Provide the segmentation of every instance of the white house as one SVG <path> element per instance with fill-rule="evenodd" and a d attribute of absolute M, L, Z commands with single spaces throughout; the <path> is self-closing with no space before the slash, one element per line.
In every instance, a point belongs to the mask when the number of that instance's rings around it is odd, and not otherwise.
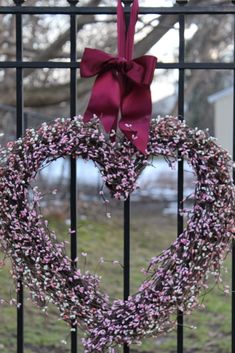
<path fill-rule="evenodd" d="M 231 156 L 232 155 L 233 145 L 233 88 L 231 87 L 218 92 L 208 97 L 208 102 L 214 105 L 214 125 L 215 137 L 218 138 L 218 143 L 224 148 L 228 150 Z"/>

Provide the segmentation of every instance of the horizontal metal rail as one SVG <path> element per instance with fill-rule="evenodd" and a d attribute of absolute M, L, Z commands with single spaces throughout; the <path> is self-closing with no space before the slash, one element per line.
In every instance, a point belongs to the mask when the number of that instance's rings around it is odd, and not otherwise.
<path fill-rule="evenodd" d="M 116 8 L 114 7 L 61 7 L 53 7 L 21 6 L 0 6 L 0 14 L 15 14 L 19 13 L 24 14 L 49 14 L 58 15 L 62 14 L 66 15 L 75 14 L 82 15 L 99 14 L 116 15 Z M 213 14 L 223 15 L 226 14 L 235 14 L 235 6 L 231 5 L 227 5 L 221 6 L 222 5 L 200 6 L 189 6 L 187 5 L 183 7 L 179 5 L 180 6 L 168 7 L 141 7 L 139 13 L 144 15 L 149 14 L 160 14 L 164 15 L 175 14 L 190 14 L 194 15 L 202 14 L 200 15 Z M 130 12 L 130 8 L 126 7 L 124 12 L 128 13 Z"/>
<path fill-rule="evenodd" d="M 11 68 L 39 68 L 37 69 L 44 68 L 63 69 L 80 68 L 80 62 L 73 62 L 51 61 L 34 61 L 30 62 L 30 61 L 25 62 L 17 61 L 7 61 L 1 62 L 0 60 L 0 69 Z M 188 62 L 180 63 L 176 62 L 170 63 L 160 63 L 156 64 L 158 69 L 210 69 L 227 70 L 231 70 L 235 69 L 235 62 L 228 63 L 218 62 L 213 63 L 206 62 L 196 63 Z"/>

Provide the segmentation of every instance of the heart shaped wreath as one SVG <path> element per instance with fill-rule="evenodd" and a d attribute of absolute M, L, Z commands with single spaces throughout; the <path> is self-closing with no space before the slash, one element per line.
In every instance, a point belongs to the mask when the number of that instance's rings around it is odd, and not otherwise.
<path fill-rule="evenodd" d="M 146 154 L 141 154 L 125 136 L 113 143 L 101 132 L 98 118 L 85 124 L 81 116 L 73 119 L 58 119 L 51 125 L 43 124 L 38 130 L 28 129 L 22 139 L 9 143 L 0 153 L 1 162 L 0 173 L 0 241 L 2 250 L 11 260 L 15 279 L 22 278 L 32 295 L 32 299 L 42 307 L 48 302 L 54 303 L 59 309 L 61 317 L 68 323 L 76 323 L 87 331 L 84 341 L 85 353 L 113 351 L 115 345 L 137 343 L 146 336 L 155 336 L 172 329 L 176 325 L 172 315 L 179 309 L 188 314 L 198 305 L 198 295 L 205 287 L 209 271 L 219 278 L 221 264 L 230 249 L 230 243 L 234 221 L 234 189 L 231 178 L 231 160 L 227 152 L 217 145 L 206 132 L 190 128 L 183 122 L 173 117 L 160 118 L 152 121 L 149 141 Z M 36 188 L 31 188 L 30 183 L 35 177 L 39 169 L 52 161 L 64 156 L 80 157 L 93 160 L 99 167 L 104 180 L 115 199 L 125 198 L 135 189 L 137 178 L 150 159 L 156 156 L 176 159 L 179 151 L 195 171 L 197 178 L 194 196 L 194 205 L 191 211 L 183 210 L 188 216 L 186 228 L 173 244 L 159 255 L 151 259 L 146 270 L 147 276 L 137 292 L 126 300 L 116 300 L 111 303 L 107 295 L 100 292 L 98 276 L 75 269 L 69 258 L 65 255 L 64 244 L 56 241 L 40 211 L 39 205 L 41 197 L 40 191 Z"/>

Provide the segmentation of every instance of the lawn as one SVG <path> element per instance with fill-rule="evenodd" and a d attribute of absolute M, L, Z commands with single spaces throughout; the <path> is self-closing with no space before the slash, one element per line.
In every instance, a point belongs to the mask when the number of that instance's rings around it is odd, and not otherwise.
<path fill-rule="evenodd" d="M 123 288 L 122 284 L 123 238 L 122 224 L 123 220 L 122 203 L 111 203 L 109 207 L 111 218 L 106 217 L 106 211 L 102 203 L 82 204 L 78 209 L 79 220 L 78 225 L 78 241 L 79 253 L 83 252 L 87 253 L 87 257 L 79 256 L 79 266 L 84 270 L 94 271 L 102 276 L 102 288 L 108 292 L 112 298 L 122 297 Z M 143 204 L 133 203 L 132 208 L 131 235 L 131 291 L 134 292 L 143 279 L 141 268 L 145 267 L 148 260 L 170 244 L 176 236 L 176 218 L 172 216 L 166 216 L 162 213 L 161 205 L 147 202 Z M 221 289 L 217 287 L 202 299 L 207 308 L 196 312 L 192 316 L 185 318 L 185 353 L 231 353 L 230 343 L 231 325 L 231 295 L 225 295 Z M 25 289 L 25 353 L 65 353 L 70 352 L 70 333 L 68 325 L 58 319 L 58 313 L 56 307 L 50 306 L 48 316 L 33 305 Z M 4 304 L 0 308 L 0 353 L 10 353 L 16 351 L 16 307 Z M 133 346 L 130 352 L 155 353 L 171 353 L 176 352 L 176 332 L 153 339 L 146 339 L 140 347 Z M 69 239 L 67 215 L 65 210 L 48 214 L 50 227 L 56 231 L 59 239 Z M 10 267 L 8 263 L 0 272 L 0 298 L 9 299 L 14 293 L 14 285 L 10 278 Z M 230 282 L 230 257 L 226 261 L 228 272 L 223 275 L 224 280 L 228 285 Z M 210 287 L 215 286 L 212 279 Z M 100 258 L 105 258 L 101 264 Z M 78 352 L 83 352 L 82 346 Z M 196 329 L 189 328 L 196 325 Z M 63 339 L 67 344 L 63 343 Z"/>

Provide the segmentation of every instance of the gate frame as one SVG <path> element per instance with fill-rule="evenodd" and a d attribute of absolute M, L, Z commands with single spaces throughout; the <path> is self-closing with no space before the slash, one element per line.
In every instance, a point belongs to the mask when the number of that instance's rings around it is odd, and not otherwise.
<path fill-rule="evenodd" d="M 16 60 L 0 62 L 0 69 L 12 68 L 16 68 L 16 139 L 23 135 L 25 127 L 25 122 L 23 90 L 23 70 L 29 68 L 70 69 L 70 114 L 71 118 L 76 115 L 76 105 L 77 89 L 76 84 L 77 78 L 77 74 L 80 64 L 77 60 L 76 53 L 77 15 L 103 14 L 116 15 L 116 7 L 77 7 L 78 0 L 67 0 L 70 6 L 60 7 L 21 6 L 25 0 L 12 0 L 12 6 L 0 6 L 0 14 L 10 14 L 15 16 L 16 30 Z M 178 0 L 176 6 L 172 7 L 141 7 L 139 13 L 146 14 L 179 15 L 179 58 L 178 62 L 170 63 L 158 63 L 156 68 L 163 69 L 178 69 L 179 73 L 178 86 L 178 114 L 181 119 L 184 115 L 184 99 L 185 69 L 233 70 L 233 162 L 235 158 L 235 5 L 235 0 L 231 1 L 231 5 L 206 5 L 200 6 L 196 5 L 192 6 L 187 4 L 188 0 Z M 233 61 L 228 63 L 212 62 L 195 63 L 193 62 L 185 62 L 185 16 L 190 15 L 221 15 L 229 14 L 234 15 L 234 37 L 233 41 L 234 47 L 234 54 Z M 57 15 L 61 14 L 70 16 L 70 62 L 52 62 L 40 61 L 23 62 L 23 55 L 22 30 L 22 16 L 27 14 L 44 14 Z M 77 211 L 76 188 L 76 161 L 70 158 L 70 210 L 71 230 L 75 232 L 71 240 L 70 250 L 72 261 L 77 257 Z M 130 198 L 124 202 L 124 254 L 124 272 L 123 276 L 124 290 L 124 299 L 128 299 L 130 287 Z M 17 301 L 19 305 L 17 309 L 17 353 L 24 353 L 24 292 L 22 280 L 18 284 L 20 288 L 18 294 Z M 178 190 L 177 203 L 177 235 L 181 234 L 183 230 L 184 220 L 180 212 L 182 205 L 184 186 L 184 162 L 182 160 L 178 162 L 178 175 L 177 186 Z M 232 353 L 235 353 L 235 242 L 233 239 L 232 247 Z M 179 311 L 177 317 L 177 353 L 184 353 L 184 332 L 183 325 L 184 321 L 183 314 Z M 71 338 L 71 353 L 77 353 L 77 328 L 72 325 Z M 131 4 L 133 0 L 123 0 L 125 14 L 127 23 L 129 17 Z M 123 353 L 129 353 L 131 349 L 124 344 Z M 235 171 L 233 168 L 233 178 L 235 181 Z"/>

